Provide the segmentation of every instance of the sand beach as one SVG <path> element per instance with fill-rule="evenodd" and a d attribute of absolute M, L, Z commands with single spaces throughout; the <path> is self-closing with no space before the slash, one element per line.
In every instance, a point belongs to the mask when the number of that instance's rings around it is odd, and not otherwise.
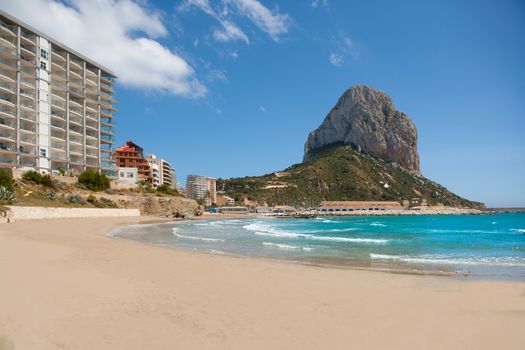
<path fill-rule="evenodd" d="M 422 276 L 318 267 L 276 261 L 215 255 L 147 245 L 136 242 L 109 238 L 105 235 L 113 227 L 153 220 L 137 218 L 64 219 L 21 221 L 0 226 L 0 349 L 229 349 L 423 349 L 522 349 L 525 342 L 525 283 L 519 282 L 469 280 L 436 276 Z"/>

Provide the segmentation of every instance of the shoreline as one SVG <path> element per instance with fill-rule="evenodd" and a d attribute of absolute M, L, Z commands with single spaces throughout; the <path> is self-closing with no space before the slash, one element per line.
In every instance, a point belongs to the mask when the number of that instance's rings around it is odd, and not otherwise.
<path fill-rule="evenodd" d="M 127 240 L 109 238 L 105 234 L 113 228 L 126 225 L 168 222 L 173 219 L 140 217 L 136 218 L 66 219 L 16 223 L 0 226 L 0 277 L 3 282 L 0 304 L 0 344 L 11 344 L 17 349 L 91 348 L 95 349 L 194 348 L 208 349 L 273 348 L 307 349 L 330 348 L 369 348 L 488 349 L 495 348 L 520 349 L 525 341 L 522 326 L 525 321 L 525 283 L 504 281 L 484 281 L 426 276 L 419 276 L 350 269 L 323 268 L 279 261 L 225 256 L 148 245 Z"/>
<path fill-rule="evenodd" d="M 230 252 L 184 247 L 172 244 L 159 243 L 155 243 L 133 238 L 119 237 L 118 232 L 114 233 L 120 229 L 124 229 L 128 226 L 158 224 L 162 224 L 166 223 L 204 220 L 253 219 L 262 217 L 257 215 L 235 214 L 209 214 L 208 216 L 204 215 L 188 219 L 179 218 L 171 220 L 161 220 L 131 225 L 126 225 L 115 227 L 108 231 L 106 237 L 113 239 L 134 242 L 141 245 L 166 248 L 180 251 L 213 256 L 222 256 L 249 260 L 254 259 L 269 262 L 277 262 L 330 269 L 337 269 L 411 275 L 416 276 L 433 276 L 454 278 L 460 280 L 499 281 L 506 281 L 522 283 L 524 280 L 511 275 L 482 275 L 469 271 L 462 271 L 453 268 L 453 264 L 445 265 L 426 263 L 413 263 L 393 260 L 383 261 L 376 261 L 368 259 L 360 259 L 344 258 L 321 256 L 315 256 L 303 258 L 280 256 L 270 256 L 238 254 Z M 281 217 L 284 219 L 289 217 Z"/>

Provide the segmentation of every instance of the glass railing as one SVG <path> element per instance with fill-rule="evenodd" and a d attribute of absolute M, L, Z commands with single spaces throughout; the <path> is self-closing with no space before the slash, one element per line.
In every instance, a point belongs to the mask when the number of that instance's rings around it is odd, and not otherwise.
<path fill-rule="evenodd" d="M 115 138 L 112 136 L 105 135 L 101 135 L 101 140 L 108 142 L 115 142 Z"/>
<path fill-rule="evenodd" d="M 25 34 L 22 30 L 21 35 L 22 37 L 34 43 L 35 43 L 35 37 L 26 33 Z"/>
<path fill-rule="evenodd" d="M 22 146 L 20 146 L 19 149 L 19 153 L 25 154 L 28 155 L 36 155 L 36 150 L 32 149 L 29 149 Z"/>
<path fill-rule="evenodd" d="M 14 94 L 15 90 L 14 84 L 10 84 L 3 81 L 0 81 L 0 87 L 1 87 L 8 90 L 13 92 Z"/>
<path fill-rule="evenodd" d="M 13 128 L 15 127 L 15 123 L 5 120 L 2 118 L 0 118 L 0 125 L 8 126 L 9 127 Z"/>
<path fill-rule="evenodd" d="M 66 59 L 66 54 L 64 53 L 53 50 L 52 53 L 52 54 L 57 56 L 61 58 L 61 59 L 65 61 Z"/>
<path fill-rule="evenodd" d="M 30 46 L 25 44 L 21 44 L 20 47 L 30 52 L 34 55 L 36 54 L 35 52 L 35 48 L 34 48 Z"/>
<path fill-rule="evenodd" d="M 0 94 L 0 99 L 11 103 L 14 104 L 15 102 L 14 98 L 11 96 L 1 93 Z"/>
<path fill-rule="evenodd" d="M 64 109 L 66 109 L 66 104 L 57 100 L 52 98 L 51 101 L 51 105 L 54 106 Z"/>
<path fill-rule="evenodd" d="M 57 151 L 53 152 L 52 150 L 51 154 L 51 158 L 57 160 L 62 160 L 66 161 L 67 159 L 66 155 L 64 153 L 56 152 Z"/>
<path fill-rule="evenodd" d="M 14 35 L 15 35 L 15 26 L 11 25 L 8 24 L 2 21 L 0 21 L 0 26 L 8 30 Z"/>
<path fill-rule="evenodd" d="M 51 122 L 51 126 L 54 127 L 59 128 L 63 130 L 65 130 L 65 125 L 59 123 L 53 122 Z"/>
<path fill-rule="evenodd" d="M 32 76 L 36 76 L 36 70 L 34 68 L 28 67 L 22 67 L 21 72 L 22 72 L 28 75 Z"/>
<path fill-rule="evenodd" d="M 14 69 L 17 67 L 16 60 L 12 59 L 8 59 L 0 57 L 0 63 L 1 63 L 8 66 L 13 68 Z M 9 76 L 4 71 L 3 75 L 5 75 Z M 13 77 L 11 77 L 11 79 L 16 79 Z"/>
<path fill-rule="evenodd" d="M 86 135 L 91 137 L 98 138 L 98 133 L 91 130 L 86 130 Z"/>
<path fill-rule="evenodd" d="M 76 113 L 82 115 L 82 108 L 72 106 L 71 104 L 69 108 L 70 112 Z"/>
<path fill-rule="evenodd" d="M 52 109 L 51 111 L 51 115 L 55 117 L 61 118 L 62 119 L 66 119 L 64 114 L 57 112 L 56 111 Z"/>
<path fill-rule="evenodd" d="M 12 48 L 7 48 L 3 46 L 0 45 L 0 52 L 4 52 L 14 56 L 16 56 L 16 49 Z"/>
<path fill-rule="evenodd" d="M 0 112 L 6 114 L 10 115 L 14 117 L 15 115 L 15 110 L 12 109 L 4 106 L 0 105 Z"/>
<path fill-rule="evenodd" d="M 35 92 L 27 89 L 20 88 L 19 93 L 20 91 L 20 95 L 32 98 L 36 97 L 35 96 Z"/>
<path fill-rule="evenodd" d="M 35 138 L 33 137 L 23 135 L 20 137 L 20 141 L 23 142 L 31 143 L 35 143 Z"/>
<path fill-rule="evenodd" d="M 0 33 L 0 39 L 2 39 L 10 43 L 15 46 L 16 46 L 16 42 L 14 38 L 10 38 L 10 37 L 3 33 Z"/>
<path fill-rule="evenodd" d="M 20 103 L 20 106 L 30 109 L 34 109 L 34 104 L 30 102 L 26 101 L 24 101 Z"/>
<path fill-rule="evenodd" d="M 15 161 L 17 160 L 8 158 L 0 157 L 0 163 L 9 164 L 14 164 L 17 162 Z M 1 149 L 1 145 L 0 147 Z"/>
<path fill-rule="evenodd" d="M 16 139 L 15 138 L 15 136 L 13 134 L 5 132 L 5 131 L 0 130 L 0 137 L 12 140 Z"/>
<path fill-rule="evenodd" d="M 23 130 L 31 132 L 35 132 L 35 127 L 26 125 L 21 124 L 23 125 L 20 125 L 20 129 Z"/>
<path fill-rule="evenodd" d="M 20 110 L 20 117 L 28 120 L 35 121 L 35 113 L 31 113 L 24 110 Z"/>

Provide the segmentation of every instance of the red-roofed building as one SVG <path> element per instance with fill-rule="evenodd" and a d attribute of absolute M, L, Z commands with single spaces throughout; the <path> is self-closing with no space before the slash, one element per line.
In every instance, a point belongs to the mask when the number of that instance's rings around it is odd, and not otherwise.
<path fill-rule="evenodd" d="M 117 148 L 115 152 L 114 157 L 116 161 L 116 166 L 122 168 L 126 168 L 133 167 L 138 169 L 139 179 L 141 180 L 145 180 L 151 183 L 152 179 L 152 174 L 151 169 L 147 161 L 143 155 L 143 148 L 139 146 L 131 141 L 127 141 L 126 145 Z"/>

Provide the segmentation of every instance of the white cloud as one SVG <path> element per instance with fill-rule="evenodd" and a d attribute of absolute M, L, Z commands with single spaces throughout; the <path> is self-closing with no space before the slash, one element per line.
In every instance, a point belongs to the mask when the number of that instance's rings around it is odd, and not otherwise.
<path fill-rule="evenodd" d="M 271 10 L 266 7 L 257 0 L 222 0 L 222 6 L 217 6 L 213 7 L 208 0 L 185 0 L 179 8 L 179 10 L 186 10 L 194 6 L 218 21 L 221 27 L 213 31 L 213 37 L 218 41 L 225 42 L 239 40 L 249 44 L 250 40 L 243 30 L 233 21 L 232 16 L 236 15 L 247 18 L 262 31 L 268 34 L 273 40 L 278 41 L 282 35 L 287 33 L 292 21 L 289 15 L 280 13 L 278 9 Z"/>
<path fill-rule="evenodd" d="M 241 40 L 248 44 L 249 44 L 249 40 L 242 30 L 230 21 L 225 20 L 221 22 L 223 29 L 216 29 L 213 34 L 213 37 L 218 41 L 226 42 L 236 40 Z"/>
<path fill-rule="evenodd" d="M 257 0 L 224 0 L 228 4 L 234 5 L 240 14 L 248 18 L 263 31 L 267 33 L 272 39 L 277 41 L 281 35 L 287 33 L 288 29 L 291 24 L 291 20 L 288 15 L 279 13 L 278 9 L 271 11 Z"/>
<path fill-rule="evenodd" d="M 265 112 L 267 112 L 267 110 L 264 106 L 260 105 L 259 108 L 260 111 L 264 113 Z"/>
<path fill-rule="evenodd" d="M 323 6 L 328 6 L 328 0 L 313 0 L 311 3 L 311 7 L 315 8 Z"/>
<path fill-rule="evenodd" d="M 168 31 L 162 22 L 160 13 L 148 8 L 144 1 L 137 2 L 130 0 L 106 0 L 92 1 L 70 0 L 65 3 L 52 0 L 2 0 L 2 9 L 115 72 L 123 85 L 141 89 L 158 91 L 192 98 L 205 96 L 206 88 L 196 79 L 194 70 L 183 58 L 164 46 L 155 39 L 168 36 Z"/>
<path fill-rule="evenodd" d="M 329 60 L 331 64 L 338 67 L 342 65 L 344 61 L 343 57 L 339 54 L 337 53 L 333 53 L 329 55 Z"/>
<path fill-rule="evenodd" d="M 343 34 L 340 34 L 338 38 L 334 38 L 333 41 L 334 51 L 330 54 L 329 59 L 330 63 L 335 66 L 340 67 L 348 56 L 355 60 L 358 59 L 359 55 L 358 51 L 356 50 L 350 37 Z"/>

